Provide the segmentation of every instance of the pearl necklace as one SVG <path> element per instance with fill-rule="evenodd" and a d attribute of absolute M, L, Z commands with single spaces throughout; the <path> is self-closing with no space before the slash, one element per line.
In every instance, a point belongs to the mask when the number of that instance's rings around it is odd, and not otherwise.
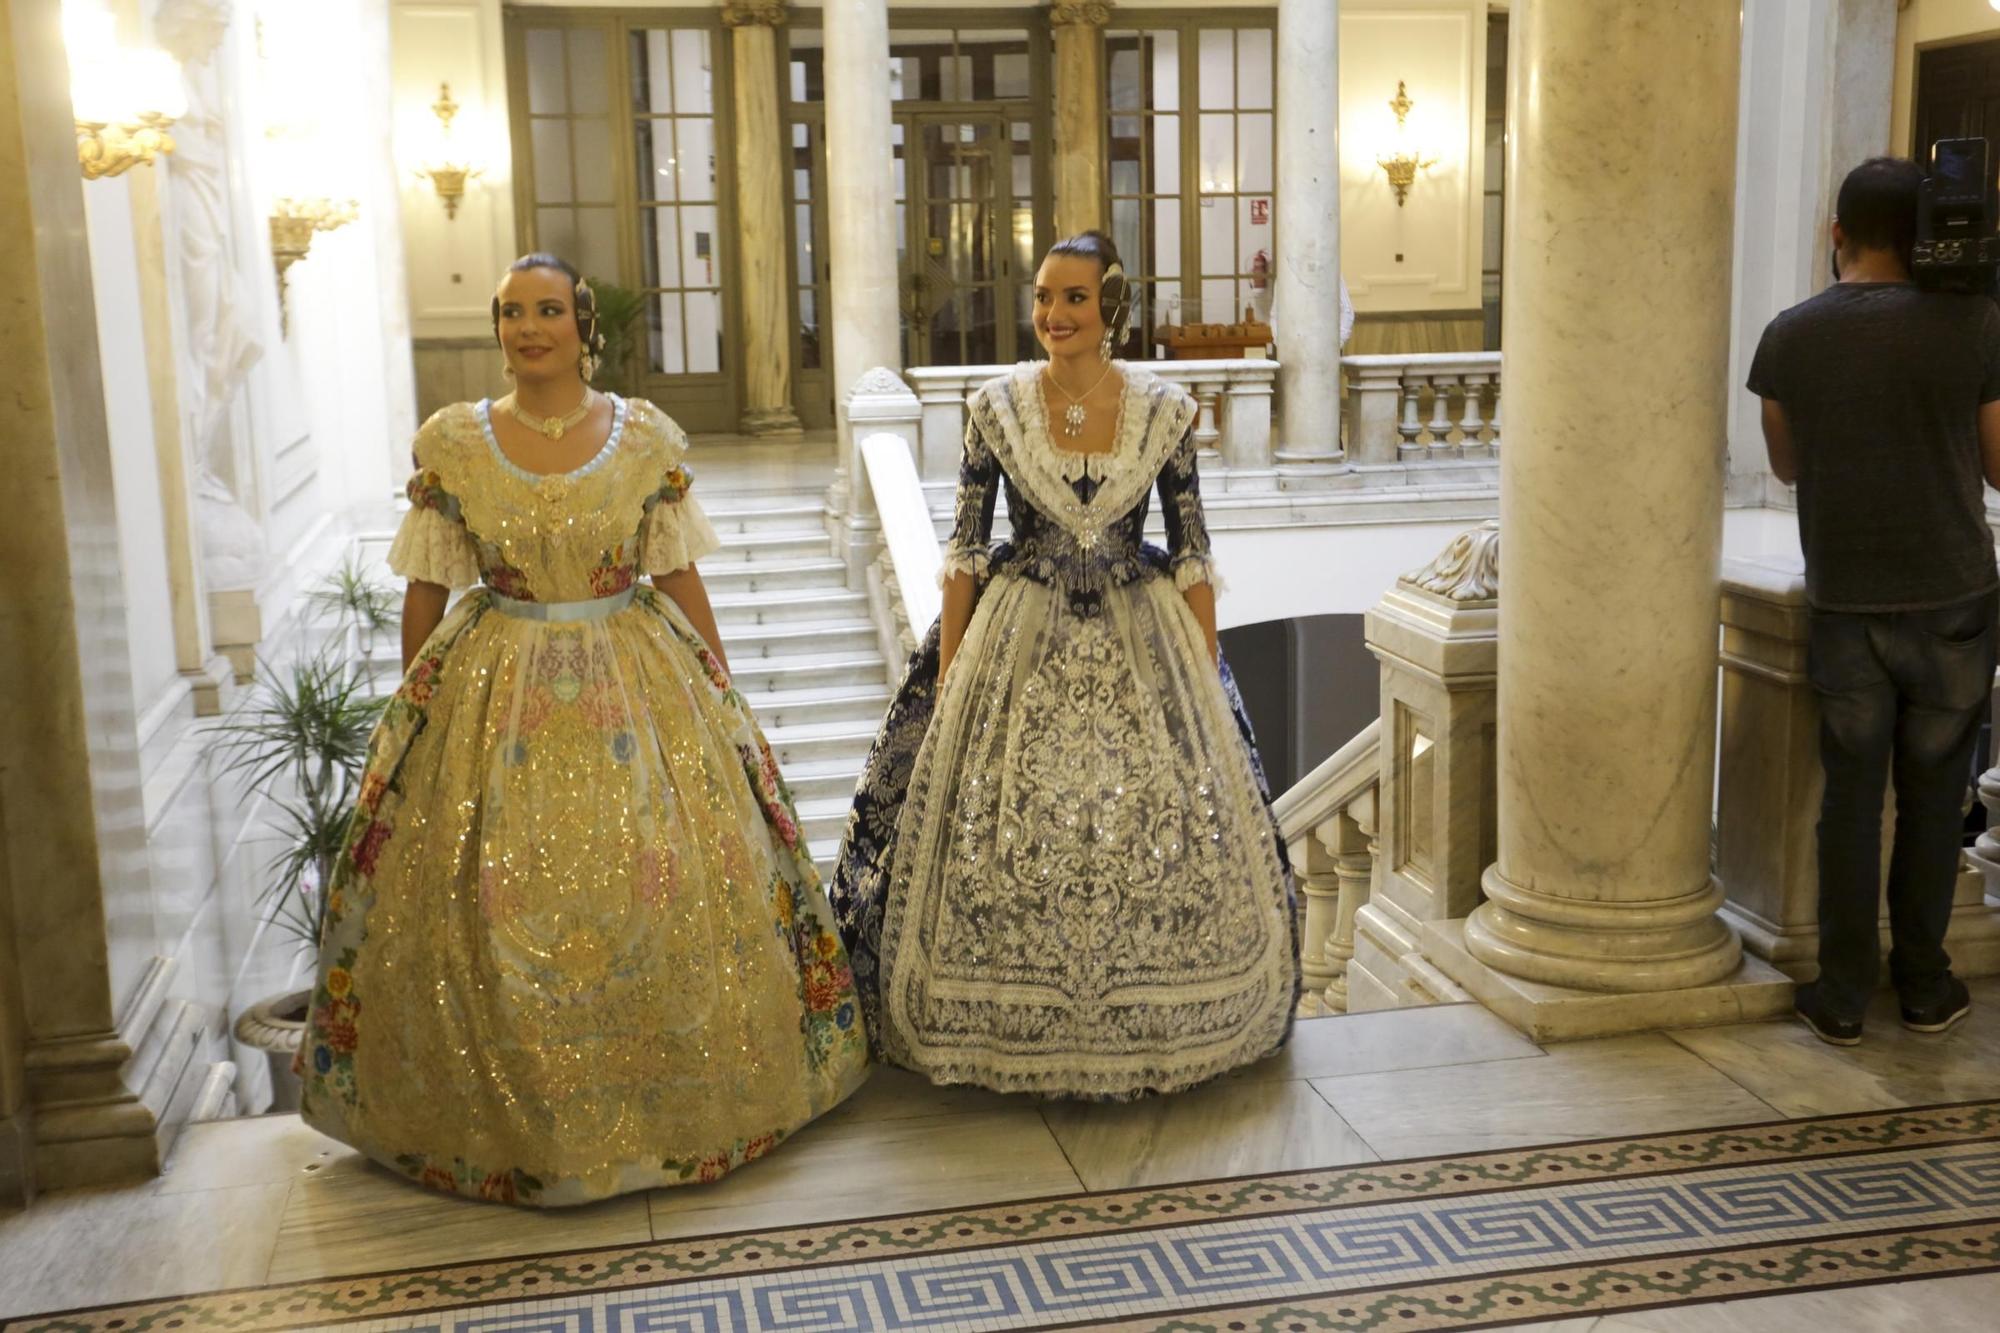
<path fill-rule="evenodd" d="M 1051 367 L 1044 372 L 1047 382 L 1055 387 L 1070 401 L 1063 414 L 1063 434 L 1070 439 L 1080 437 L 1084 429 L 1088 411 L 1083 402 L 1101 385 L 1111 372 L 1113 366 L 1107 362 L 1103 373 L 1083 395 L 1073 395 L 1056 380 Z"/>
<path fill-rule="evenodd" d="M 593 395 L 587 388 L 579 405 L 567 413 L 545 417 L 525 411 L 513 397 L 509 396 L 508 411 L 517 421 L 542 435 L 550 441 L 558 441 L 588 415 L 593 405 Z"/>

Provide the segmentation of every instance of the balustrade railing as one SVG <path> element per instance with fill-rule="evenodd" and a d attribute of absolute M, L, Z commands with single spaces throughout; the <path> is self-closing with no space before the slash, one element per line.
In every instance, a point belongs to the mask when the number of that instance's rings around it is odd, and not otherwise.
<path fill-rule="evenodd" d="M 864 579 L 882 650 L 893 672 L 915 647 L 917 631 L 927 629 L 937 618 L 942 604 L 938 581 L 942 560 L 917 471 L 906 441 L 898 435 L 879 433 L 862 438 L 857 448 L 880 522 L 881 546 Z"/>
<path fill-rule="evenodd" d="M 1274 808 L 1303 902 L 1301 963 L 1307 994 L 1322 997 L 1328 1010 L 1343 1012 L 1347 1009 L 1347 967 L 1353 955 L 1356 913 L 1369 898 L 1375 877 L 1382 754 L 1379 720 L 1368 725 L 1348 743 L 1275 801 Z"/>
<path fill-rule="evenodd" d="M 1501 354 L 1497 352 L 1349 356 L 1342 359 L 1347 409 L 1347 455 L 1350 463 L 1365 466 L 1498 458 L 1501 445 Z"/>

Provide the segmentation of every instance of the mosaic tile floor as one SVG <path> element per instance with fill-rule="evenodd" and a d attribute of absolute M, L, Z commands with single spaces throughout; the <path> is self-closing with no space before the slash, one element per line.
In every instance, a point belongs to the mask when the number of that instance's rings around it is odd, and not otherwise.
<path fill-rule="evenodd" d="M 485 1333 L 793 1333 L 1081 1328 L 1292 1333 L 1308 1330 L 1467 1329 L 1855 1285 L 2000 1271 L 2000 1100 L 1971 1102 L 1163 1186 L 340 1278 L 45 1315 L 0 1324 L 0 1333 L 69 1333 L 324 1328 Z"/>

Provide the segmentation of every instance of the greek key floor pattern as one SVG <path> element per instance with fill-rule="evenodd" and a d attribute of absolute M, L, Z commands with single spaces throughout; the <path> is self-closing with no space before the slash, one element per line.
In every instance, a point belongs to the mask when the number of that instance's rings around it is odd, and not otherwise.
<path fill-rule="evenodd" d="M 1535 1319 L 2000 1270 L 2000 1101 L 1986 1101 L 1060 1198 L 244 1290 L 10 1321 L 0 1333 L 144 1333 L 222 1329 L 434 1330 L 438 1333 L 837 1333 L 1092 1328 L 1202 1332 L 1486 1328 Z"/>

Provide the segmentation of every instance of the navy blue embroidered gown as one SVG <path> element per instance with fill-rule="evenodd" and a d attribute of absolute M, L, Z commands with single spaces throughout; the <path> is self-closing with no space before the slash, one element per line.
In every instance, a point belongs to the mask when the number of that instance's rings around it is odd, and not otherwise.
<path fill-rule="evenodd" d="M 1273 1053 L 1287 1037 L 1300 983 L 1294 893 L 1248 724 L 1225 666 L 1219 673 L 1181 590 L 1213 575 L 1196 474 L 1193 401 L 1180 389 L 1128 365 L 1113 449 L 1089 456 L 1053 444 L 1034 364 L 982 386 L 971 403 L 947 573 L 966 571 L 979 579 L 979 599 L 949 676 L 939 685 L 936 626 L 913 657 L 859 785 L 830 892 L 878 1054 L 935 1080 L 1044 1095 L 1116 1099 L 1182 1089 Z M 1160 492 L 1170 551 L 1140 542 L 1154 487 Z M 1004 482 L 1014 539 L 989 548 L 996 493 Z"/>

